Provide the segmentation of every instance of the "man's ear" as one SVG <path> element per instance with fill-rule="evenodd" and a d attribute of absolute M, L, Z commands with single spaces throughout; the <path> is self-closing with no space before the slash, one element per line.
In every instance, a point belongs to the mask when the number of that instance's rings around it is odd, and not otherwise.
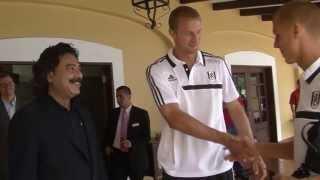
<path fill-rule="evenodd" d="M 54 73 L 52 71 L 48 73 L 47 76 L 47 80 L 49 83 L 52 82 Z"/>
<path fill-rule="evenodd" d="M 304 31 L 305 29 L 303 25 L 299 23 L 295 23 L 293 27 L 294 35 L 296 37 L 300 36 Z"/>

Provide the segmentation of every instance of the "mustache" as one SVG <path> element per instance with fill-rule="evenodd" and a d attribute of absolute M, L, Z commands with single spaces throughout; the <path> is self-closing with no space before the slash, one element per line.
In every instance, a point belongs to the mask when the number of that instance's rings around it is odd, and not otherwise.
<path fill-rule="evenodd" d="M 74 83 L 78 82 L 81 83 L 82 82 L 82 78 L 72 78 L 74 79 L 70 79 L 69 82 Z"/>

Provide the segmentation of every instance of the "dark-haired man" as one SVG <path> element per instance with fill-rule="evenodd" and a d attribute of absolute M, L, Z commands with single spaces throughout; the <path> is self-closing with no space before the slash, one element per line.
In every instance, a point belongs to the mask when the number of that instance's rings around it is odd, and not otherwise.
<path fill-rule="evenodd" d="M 18 107 L 17 100 L 15 92 L 15 83 L 10 73 L 5 72 L 1 72 L 0 75 L 0 98 L 1 96 L 0 103 L 0 179 L 3 180 L 7 180 L 7 170 L 8 172 L 7 165 L 7 160 L 8 156 L 7 152 L 8 146 L 7 148 L 8 131 L 9 123 L 12 118 Z"/>
<path fill-rule="evenodd" d="M 106 152 L 110 157 L 110 162 L 113 164 L 110 168 L 111 179 L 118 180 L 127 180 L 128 176 L 132 180 L 143 180 L 144 174 L 147 168 L 148 164 L 148 154 L 147 147 L 150 140 L 150 125 L 149 116 L 147 111 L 138 107 L 134 106 L 131 101 L 131 91 L 129 87 L 125 86 L 119 86 L 116 91 L 116 95 L 117 101 L 120 107 L 116 108 L 112 110 L 111 115 L 109 119 L 110 123 L 107 132 L 107 145 Z"/>
<path fill-rule="evenodd" d="M 94 125 L 88 112 L 83 109 L 74 99 L 80 93 L 81 81 L 83 76 L 80 67 L 77 50 L 69 44 L 63 43 L 58 43 L 45 49 L 40 56 L 39 60 L 33 65 L 33 75 L 34 91 L 36 98 L 29 104 L 25 106 L 16 113 L 10 124 L 9 131 L 9 180 L 105 180 L 106 178 L 102 161 L 102 157 L 98 147 Z"/>

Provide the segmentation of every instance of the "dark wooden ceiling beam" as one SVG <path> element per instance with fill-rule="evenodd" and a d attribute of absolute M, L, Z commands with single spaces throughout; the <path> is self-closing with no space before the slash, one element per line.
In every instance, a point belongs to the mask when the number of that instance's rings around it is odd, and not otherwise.
<path fill-rule="evenodd" d="M 237 8 L 244 8 L 260 6 L 276 5 L 280 5 L 284 3 L 289 0 L 258 0 L 260 1 L 254 0 L 235 0 L 235 1 L 216 3 L 212 3 L 213 9 L 214 10 L 234 9 Z"/>
<path fill-rule="evenodd" d="M 209 1 L 207 0 L 180 0 L 181 5 L 182 4 L 186 4 L 198 2 Z"/>
<path fill-rule="evenodd" d="M 290 0 L 235 0 L 233 1 L 216 3 L 212 3 L 212 6 L 213 10 L 218 10 L 233 9 L 250 8 L 255 7 L 274 6 L 280 6 L 285 3 L 289 1 Z M 311 0 L 311 2 L 315 3 L 315 4 L 319 3 L 319 0 Z"/>
<path fill-rule="evenodd" d="M 253 8 L 241 9 L 240 10 L 240 15 L 243 16 L 261 15 L 263 15 L 273 14 L 273 13 L 281 6 L 272 6 L 268 7 Z M 319 8 L 320 6 L 320 2 L 315 2 L 314 4 L 318 6 Z"/>
<path fill-rule="evenodd" d="M 274 6 L 270 7 L 256 8 L 240 9 L 240 15 L 243 16 L 261 15 L 269 14 L 272 14 L 281 6 Z"/>
<path fill-rule="evenodd" d="M 264 21 L 272 21 L 272 17 L 273 18 L 271 14 L 269 15 L 261 15 L 261 20 Z"/>

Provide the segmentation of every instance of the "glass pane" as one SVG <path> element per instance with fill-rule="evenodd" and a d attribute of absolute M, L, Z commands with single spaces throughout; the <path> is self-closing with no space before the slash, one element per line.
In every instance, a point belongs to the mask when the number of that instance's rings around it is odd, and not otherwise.
<path fill-rule="evenodd" d="M 258 82 L 257 74 L 250 74 L 250 79 L 249 80 L 251 84 L 257 84 Z"/>
<path fill-rule="evenodd" d="M 234 73 L 233 76 L 233 80 L 238 91 L 240 93 L 244 90 L 245 93 L 246 85 L 245 78 L 245 74 L 243 73 Z"/>

